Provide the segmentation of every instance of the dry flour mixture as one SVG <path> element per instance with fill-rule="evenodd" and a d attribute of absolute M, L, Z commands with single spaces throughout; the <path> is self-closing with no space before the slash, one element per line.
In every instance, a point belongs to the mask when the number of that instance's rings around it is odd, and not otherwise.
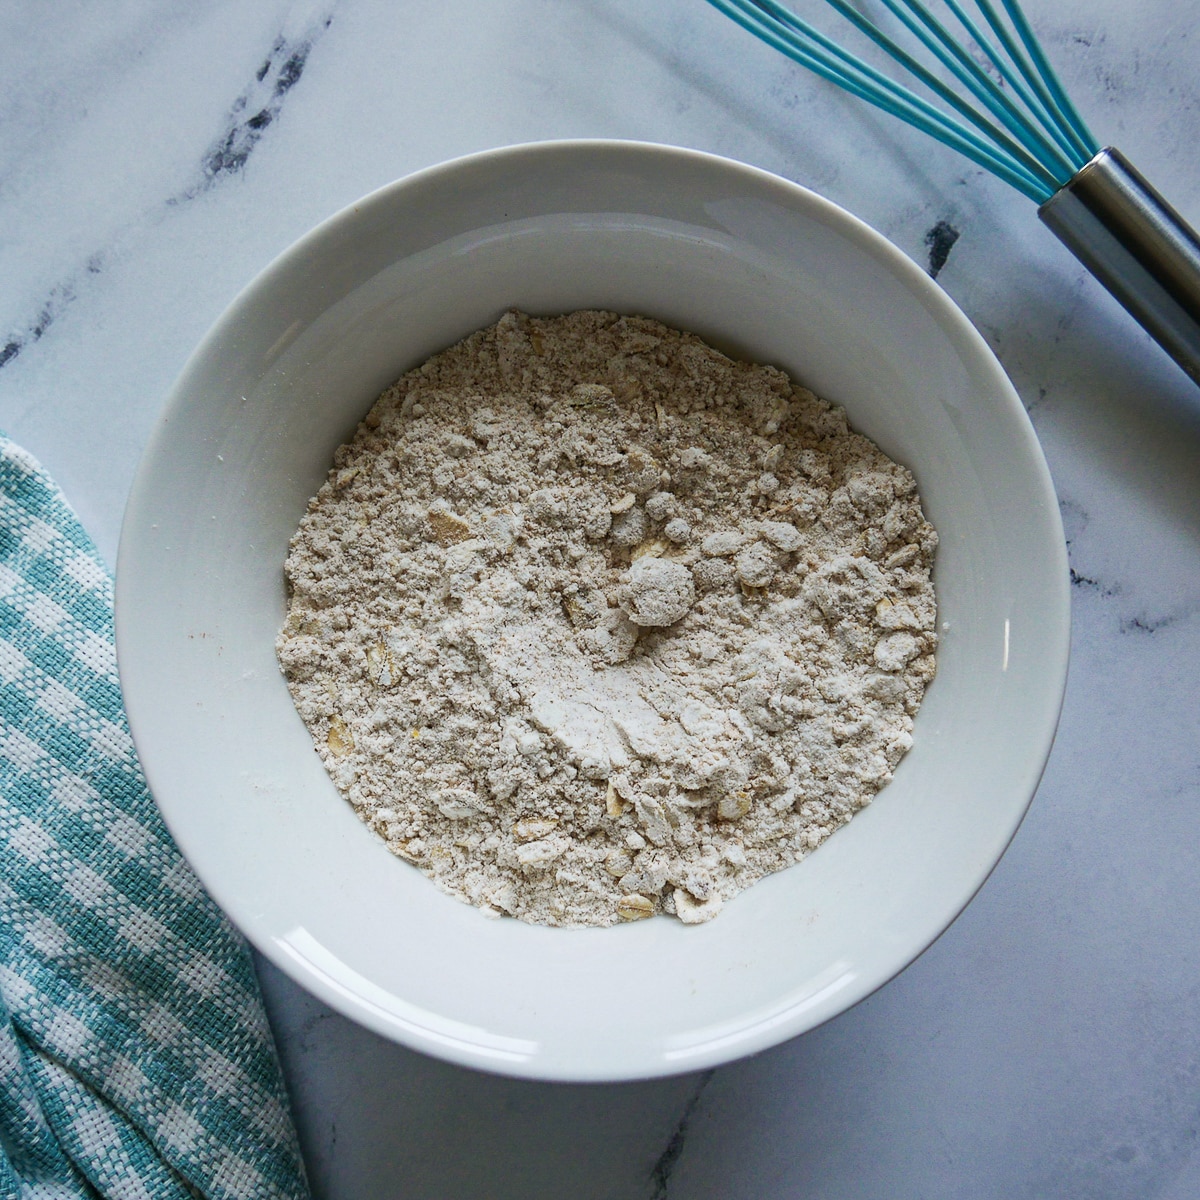
<path fill-rule="evenodd" d="M 923 516 L 912 475 L 847 426 L 844 414 L 769 367 L 732 361 L 693 336 L 645 319 L 591 311 L 543 320 L 512 312 L 401 378 L 372 408 L 303 518 L 285 567 L 291 602 L 277 652 L 296 704 L 337 787 L 389 847 L 452 894 L 490 912 L 550 925 L 605 925 L 667 912 L 690 924 L 711 918 L 738 890 L 802 858 L 874 797 L 910 745 L 913 716 L 934 673 L 935 601 L 929 574 L 937 536 Z"/>

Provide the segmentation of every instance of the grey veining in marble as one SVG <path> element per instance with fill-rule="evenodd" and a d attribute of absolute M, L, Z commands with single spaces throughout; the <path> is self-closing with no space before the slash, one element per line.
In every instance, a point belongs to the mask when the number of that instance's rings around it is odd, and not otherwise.
<path fill-rule="evenodd" d="M 743 159 L 814 188 L 868 220 L 935 275 L 992 344 L 1028 406 L 1058 487 L 1075 584 L 1073 665 L 1058 740 L 1031 812 L 991 879 L 951 930 L 901 976 L 854 1010 L 799 1040 L 703 1076 L 607 1087 L 543 1086 L 478 1075 L 423 1058 L 353 1026 L 264 965 L 263 978 L 317 1195 L 321 1197 L 660 1200 L 907 1200 L 1075 1198 L 1185 1200 L 1200 1194 L 1200 703 L 1200 394 L 1041 226 L 1027 200 L 897 122 L 814 80 L 697 0 L 443 0 L 330 0 L 311 2 L 11 0 L 0 8 L 0 426 L 38 455 L 62 484 L 111 562 L 135 464 L 162 399 L 190 351 L 239 288 L 307 228 L 369 190 L 417 168 L 485 147 L 550 137 L 614 136 L 684 144 Z M 1200 67 L 1194 6 L 1173 0 L 1027 0 L 1030 19 L 1099 138 L 1117 144 L 1193 223 L 1200 223 Z"/>

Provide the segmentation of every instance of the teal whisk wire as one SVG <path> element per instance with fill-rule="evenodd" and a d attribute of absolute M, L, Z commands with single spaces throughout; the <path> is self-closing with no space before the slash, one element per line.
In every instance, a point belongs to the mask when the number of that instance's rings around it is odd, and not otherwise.
<path fill-rule="evenodd" d="M 1098 143 L 1078 113 L 1041 48 L 1016 0 L 1001 0 L 1003 6 L 1044 83 L 1067 122 L 1085 146 L 1090 148 L 1093 155 L 1097 151 Z"/>
<path fill-rule="evenodd" d="M 1046 171 L 1037 157 L 1016 143 L 929 71 L 873 24 L 845 4 L 843 0 L 827 0 L 830 4 L 918 79 L 984 133 L 987 140 L 982 143 L 990 155 L 994 149 L 988 142 L 1006 153 L 1036 180 L 1040 179 L 1052 186 L 1056 186 L 1054 178 Z M 749 3 L 773 15 L 799 32 L 821 37 L 775 0 L 737 0 L 741 4 Z M 883 76 L 879 76 L 886 85 L 913 96 Z M 843 55 L 858 67 L 863 65 L 831 43 Z M 939 118 L 945 116 L 932 109 Z"/>
<path fill-rule="evenodd" d="M 791 13 L 768 0 L 709 0 L 713 5 L 757 37 L 824 78 L 914 126 L 982 166 L 1039 204 L 1055 190 L 1052 177 L 1025 153 L 1030 165 L 1021 162 L 1019 147 L 1003 148 L 1005 136 L 976 114 L 974 123 L 983 127 L 988 134 L 986 138 L 852 56 Z M 912 63 L 924 83 L 926 74 L 919 64 Z M 765 11 L 768 6 L 785 18 L 781 19 Z M 933 80 L 939 87 L 952 96 L 940 81 Z"/>
<path fill-rule="evenodd" d="M 1087 139 L 1081 138 L 1055 100 L 1038 71 L 1004 25 L 989 0 L 975 0 L 989 26 L 1019 72 L 1015 76 L 1002 56 L 990 44 L 963 10 L 957 0 L 944 0 L 992 64 L 1078 168 L 1095 155 L 1095 148 L 1089 134 Z M 1047 61 L 1044 70 L 1051 71 Z"/>
<path fill-rule="evenodd" d="M 1016 0 L 876 0 L 825 0 L 829 7 L 903 69 L 934 102 L 847 51 L 779 0 L 709 0 L 710 4 L 769 45 L 828 80 L 959 152 L 1036 202 L 1039 218 L 1200 386 L 1200 237 L 1115 147 L 1101 149 L 1067 95 Z M 898 26 L 899 42 L 876 21 L 875 11 Z"/>
<path fill-rule="evenodd" d="M 987 112 L 982 112 L 935 75 L 872 21 L 845 0 L 825 0 L 831 7 L 959 115 L 947 113 L 843 49 L 776 0 L 708 0 L 712 4 L 756 36 L 818 74 L 955 149 L 1041 205 L 1064 184 L 1098 151 L 1095 140 L 1070 102 L 1034 36 L 1016 0 L 999 0 L 1013 27 L 1008 29 L 990 0 L 974 0 L 996 43 L 991 40 L 958 0 L 943 2 L 999 78 L 999 85 L 920 0 L 879 0 L 895 19 Z"/>
<path fill-rule="evenodd" d="M 903 8 L 894 0 L 881 1 L 932 54 L 999 120 L 1050 173 L 1055 181 L 1064 180 L 1074 173 L 1074 166 L 991 80 L 980 70 L 979 66 L 938 20 L 916 0 L 902 0 Z M 967 30 L 978 43 L 987 41 L 971 22 Z M 841 0 L 829 0 L 842 13 L 849 7 Z M 953 12 L 952 0 L 945 0 Z"/>

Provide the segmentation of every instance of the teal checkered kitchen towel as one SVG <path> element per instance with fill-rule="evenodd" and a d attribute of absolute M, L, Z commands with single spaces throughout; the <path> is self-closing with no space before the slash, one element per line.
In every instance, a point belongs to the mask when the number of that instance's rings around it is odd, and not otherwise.
<path fill-rule="evenodd" d="M 88 536 L 50 478 L 28 454 L 0 436 L 0 1197 L 6 1200 L 103 1196 L 115 1200 L 302 1198 L 308 1192 L 275 1052 L 246 946 L 204 892 L 171 841 L 139 771 L 115 676 L 110 579 Z"/>

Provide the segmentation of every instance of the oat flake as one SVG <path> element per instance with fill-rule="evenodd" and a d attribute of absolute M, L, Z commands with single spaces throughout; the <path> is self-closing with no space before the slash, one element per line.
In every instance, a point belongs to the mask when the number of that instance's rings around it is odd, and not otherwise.
<path fill-rule="evenodd" d="M 847 426 L 844 414 L 770 367 L 732 361 L 697 338 L 649 320 L 593 311 L 542 320 L 513 311 L 405 376 L 382 395 L 336 460 L 295 535 L 286 567 L 291 602 L 277 652 L 293 696 L 335 785 L 390 848 L 450 893 L 487 911 L 548 925 L 605 925 L 665 912 L 696 924 L 757 879 L 798 861 L 875 796 L 911 743 L 912 719 L 934 670 L 935 604 L 930 571 L 937 536 L 923 516 L 912 475 Z"/>

